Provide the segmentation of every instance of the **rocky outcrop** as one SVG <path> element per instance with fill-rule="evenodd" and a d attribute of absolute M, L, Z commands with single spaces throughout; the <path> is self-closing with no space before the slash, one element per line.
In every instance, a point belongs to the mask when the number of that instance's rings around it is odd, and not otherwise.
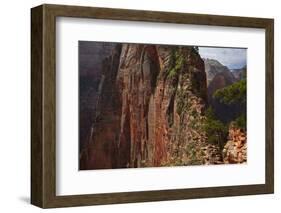
<path fill-rule="evenodd" d="M 202 152 L 204 153 L 203 156 L 203 164 L 208 165 L 218 164 L 222 164 L 223 163 L 222 154 L 221 150 L 219 146 L 215 144 L 207 144 L 201 148 Z"/>
<path fill-rule="evenodd" d="M 235 126 L 230 126 L 229 131 L 228 141 L 224 147 L 223 152 L 223 159 L 224 163 L 230 164 L 237 163 L 245 163 L 247 160 L 247 139 L 246 134 L 242 129 L 234 127 Z"/>

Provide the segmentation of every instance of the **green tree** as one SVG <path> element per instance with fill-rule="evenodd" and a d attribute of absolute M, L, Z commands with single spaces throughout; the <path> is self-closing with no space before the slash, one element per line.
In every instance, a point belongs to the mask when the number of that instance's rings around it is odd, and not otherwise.
<path fill-rule="evenodd" d="M 229 105 L 237 103 L 241 103 L 242 104 L 246 103 L 246 79 L 242 79 L 244 80 L 241 80 L 232 84 L 231 85 L 221 89 L 217 90 L 213 95 L 214 98 L 218 100 L 222 103 Z"/>
<path fill-rule="evenodd" d="M 241 106 L 241 110 L 236 115 L 233 119 L 233 124 L 237 127 L 246 130 L 246 87 L 247 87 L 246 83 L 246 79 L 245 78 L 241 80 L 236 82 L 231 85 L 224 88 L 218 90 L 213 94 L 213 98 L 217 100 L 221 103 L 230 106 L 236 105 Z"/>

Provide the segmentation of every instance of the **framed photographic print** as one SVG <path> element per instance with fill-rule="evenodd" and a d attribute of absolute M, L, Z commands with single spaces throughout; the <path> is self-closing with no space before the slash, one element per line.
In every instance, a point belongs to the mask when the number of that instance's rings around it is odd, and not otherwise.
<path fill-rule="evenodd" d="M 31 10 L 32 133 L 31 150 L 31 203 L 43 208 L 185 199 L 274 193 L 274 98 L 274 23 L 272 19 L 145 11 L 56 5 L 41 5 Z"/>

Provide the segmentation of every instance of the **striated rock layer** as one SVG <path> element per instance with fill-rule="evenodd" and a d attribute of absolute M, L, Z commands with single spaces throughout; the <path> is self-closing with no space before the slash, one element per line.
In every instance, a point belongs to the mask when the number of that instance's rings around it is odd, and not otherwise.
<path fill-rule="evenodd" d="M 222 160 L 215 154 L 206 157 L 209 150 L 205 133 L 202 128 L 205 117 L 204 113 L 207 101 L 206 75 L 203 61 L 195 48 L 184 46 L 153 45 L 137 44 L 125 44 L 116 46 L 110 57 L 105 60 L 102 76 L 99 87 L 99 96 L 96 102 L 96 111 L 91 133 L 89 137 L 89 143 L 80 155 L 80 169 L 118 168 L 137 167 L 168 166 L 204 164 L 206 160 L 210 163 Z"/>

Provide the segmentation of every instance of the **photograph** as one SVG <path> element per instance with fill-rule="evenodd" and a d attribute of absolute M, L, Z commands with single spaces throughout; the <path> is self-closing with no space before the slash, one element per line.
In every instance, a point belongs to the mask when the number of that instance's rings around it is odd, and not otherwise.
<path fill-rule="evenodd" d="M 79 164 L 79 170 L 131 168 L 217 165 L 228 164 L 247 164 L 247 115 L 246 111 L 247 95 L 247 48 L 194 46 L 157 44 L 120 43 L 88 41 L 78 41 L 79 105 Z"/>
<path fill-rule="evenodd" d="M 212 3 L 205 5 L 206 11 L 196 11 L 191 4 L 174 11 L 173 7 L 161 8 L 165 4 L 152 4 L 151 0 L 147 8 L 123 5 L 110 7 L 73 5 L 41 4 L 31 8 L 29 27 L 24 28 L 30 31 L 30 55 L 23 51 L 30 60 L 29 97 L 20 99 L 29 100 L 30 109 L 30 171 L 30 178 L 28 190 L 31 204 L 41 208 L 52 208 L 193 199 L 240 196 L 274 194 L 274 140 L 275 136 L 274 91 L 275 86 L 274 63 L 274 42 L 275 22 L 274 13 L 260 15 L 251 8 L 232 5 L 240 12 L 223 13 Z M 6 113 L 13 124 L 18 122 L 10 117 L 11 113 Z M 7 96 L 18 101 L 8 91 Z M 6 88 L 16 85 L 9 83 Z M 9 168 L 16 168 L 7 163 Z M 232 205 L 224 202 L 225 206 Z"/>

